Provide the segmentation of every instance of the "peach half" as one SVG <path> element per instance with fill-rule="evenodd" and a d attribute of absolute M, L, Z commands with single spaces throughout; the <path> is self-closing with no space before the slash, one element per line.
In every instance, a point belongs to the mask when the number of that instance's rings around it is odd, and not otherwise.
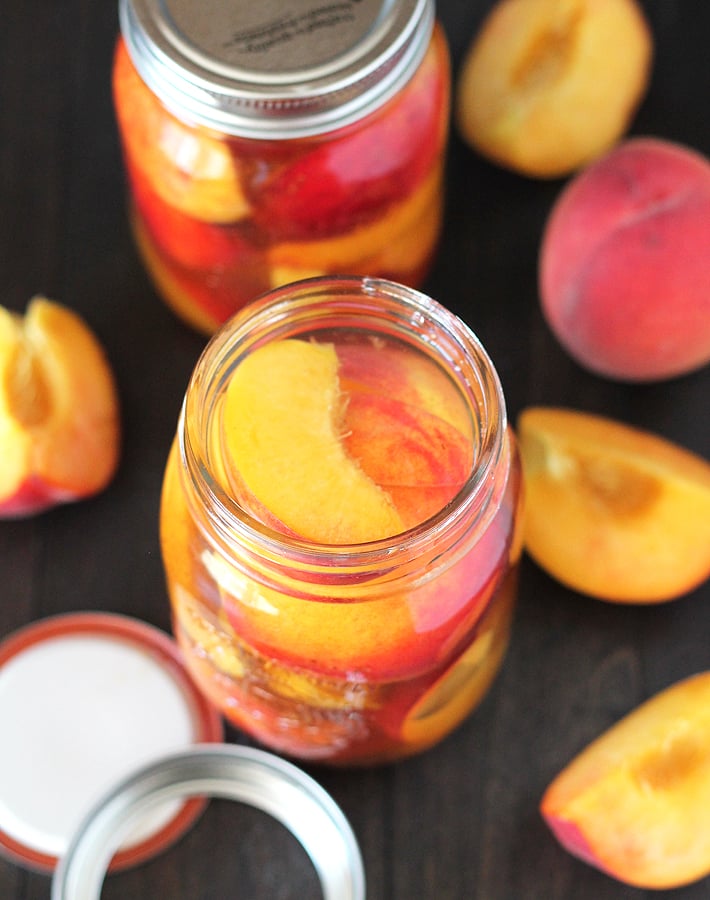
<path fill-rule="evenodd" d="M 559 177 L 571 173 L 606 151 L 623 135 L 647 87 L 653 47 L 652 35 L 637 0 L 498 0 L 483 23 L 468 52 L 459 77 L 455 113 L 460 135 L 483 155 L 502 165 L 532 177 Z"/>
<path fill-rule="evenodd" d="M 114 473 L 119 457 L 120 430 L 117 394 L 112 372 L 102 349 L 93 333 L 79 316 L 65 307 L 41 297 L 31 299 L 24 317 L 0 307 L 0 447 L 0 518 L 28 516 L 58 504 L 77 500 L 96 493 L 107 485 Z"/>
<path fill-rule="evenodd" d="M 563 346 L 580 364 L 602 376 L 629 381 L 661 380 L 686 373 L 710 362 L 710 160 L 690 148 L 655 138 L 636 138 L 623 143 L 572 180 L 561 193 L 547 221 L 540 251 L 540 298 L 546 321 Z"/>
<path fill-rule="evenodd" d="M 542 815 L 560 843 L 573 854 L 619 880 L 641 888 L 670 889 L 690 883 L 710 874 L 710 672 L 702 672 L 675 684 L 651 698 L 591 743 L 554 779 L 545 792 L 540 805 Z"/>
<path fill-rule="evenodd" d="M 571 410 L 538 407 L 523 410 L 517 425 L 526 483 L 525 547 L 534 560 L 549 574 L 572 589 L 608 601 L 626 603 L 659 603 L 690 592 L 710 575 L 710 463 L 683 448 L 653 434 L 601 417 Z"/>

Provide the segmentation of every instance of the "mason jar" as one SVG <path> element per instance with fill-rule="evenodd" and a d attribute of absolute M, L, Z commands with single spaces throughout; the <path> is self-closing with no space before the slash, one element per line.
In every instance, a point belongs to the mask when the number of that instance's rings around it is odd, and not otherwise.
<path fill-rule="evenodd" d="M 158 293 L 188 323 L 209 334 L 247 302 L 269 289 L 298 279 L 328 274 L 355 274 L 390 278 L 415 287 L 422 282 L 433 260 L 441 228 L 443 170 L 449 118 L 450 71 L 447 44 L 431 0 L 349 0 L 323 5 L 295 0 L 286 8 L 277 0 L 249 3 L 239 0 L 120 0 L 121 35 L 116 48 L 113 76 L 114 100 L 131 195 L 131 219 L 138 250 Z"/>
<path fill-rule="evenodd" d="M 344 277 L 312 279 L 279 288 L 236 315 L 209 342 L 189 382 L 164 480 L 161 510 L 161 543 L 176 637 L 195 682 L 231 723 L 274 750 L 298 758 L 342 764 L 371 764 L 400 758 L 430 748 L 460 724 L 485 695 L 503 661 L 510 630 L 521 544 L 521 473 L 496 370 L 475 336 L 459 318 L 416 290 L 384 280 Z"/>

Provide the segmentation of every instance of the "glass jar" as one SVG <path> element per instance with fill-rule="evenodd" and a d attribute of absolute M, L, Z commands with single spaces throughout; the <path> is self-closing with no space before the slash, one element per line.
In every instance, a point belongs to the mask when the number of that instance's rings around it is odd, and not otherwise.
<path fill-rule="evenodd" d="M 313 279 L 279 288 L 235 316 L 208 344 L 189 383 L 164 481 L 161 509 L 161 544 L 177 638 L 194 681 L 233 724 L 275 750 L 294 757 L 338 763 L 378 763 L 416 753 L 439 741 L 459 724 L 484 696 L 503 660 L 510 629 L 521 540 L 521 473 L 497 375 L 483 348 L 461 320 L 416 290 L 386 281 L 347 277 Z"/>
<path fill-rule="evenodd" d="M 156 288 L 171 307 L 193 326 L 209 334 L 249 300 L 273 287 L 311 276 L 346 273 L 390 278 L 414 286 L 421 283 L 433 259 L 441 228 L 443 167 L 449 116 L 450 72 L 448 50 L 442 28 L 434 20 L 433 0 L 348 0 L 325 6 L 294 0 L 285 11 L 279 0 L 251 4 L 238 0 L 120 0 L 121 32 L 115 55 L 113 93 L 131 193 L 132 223 L 139 251 Z"/>

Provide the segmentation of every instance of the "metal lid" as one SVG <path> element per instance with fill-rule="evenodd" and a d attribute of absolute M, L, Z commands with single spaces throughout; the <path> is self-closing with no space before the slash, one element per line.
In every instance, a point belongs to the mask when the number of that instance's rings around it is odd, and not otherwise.
<path fill-rule="evenodd" d="M 316 782 L 295 766 L 265 751 L 231 745 L 206 745 L 168 756 L 145 767 L 116 786 L 87 816 L 56 870 L 52 885 L 52 900 L 98 900 L 108 862 L 122 837 L 135 821 L 160 803 L 188 796 L 214 797 L 239 801 L 265 811 L 286 826 L 301 843 L 311 859 L 318 874 L 325 900 L 365 900 L 364 870 L 356 839 L 340 808 Z"/>
<path fill-rule="evenodd" d="M 121 29 L 131 57 L 143 80 L 176 116 L 232 135 L 273 139 L 319 134 L 358 120 L 390 98 L 413 75 L 428 46 L 434 19 L 433 0 L 337 0 L 331 3 L 316 3 L 311 0 L 259 0 L 120 0 Z"/>
<path fill-rule="evenodd" d="M 195 744 L 223 740 L 222 719 L 197 690 L 183 668 L 176 644 L 163 632 L 135 619 L 104 613 L 72 613 L 38 621 L 10 635 L 0 647 L 0 849 L 15 862 L 43 871 L 52 871 L 85 814 L 109 787 L 140 765 Z M 126 868 L 150 857 L 181 836 L 203 809 L 204 801 L 165 804 L 140 821 L 124 839 L 111 863 L 111 869 Z"/>

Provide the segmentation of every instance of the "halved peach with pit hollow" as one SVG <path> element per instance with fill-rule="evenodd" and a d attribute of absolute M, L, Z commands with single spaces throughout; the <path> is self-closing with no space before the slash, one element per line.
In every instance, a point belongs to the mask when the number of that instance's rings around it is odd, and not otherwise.
<path fill-rule="evenodd" d="M 34 297 L 23 316 L 0 307 L 0 504 L 0 517 L 15 517 L 31 515 L 57 504 L 73 501 L 96 493 L 105 487 L 113 476 L 119 457 L 120 429 L 117 393 L 111 368 L 95 335 L 78 315 L 65 307 L 41 297 Z"/>
<path fill-rule="evenodd" d="M 689 592 L 710 575 L 710 462 L 656 435 L 601 417 L 571 410 L 539 407 L 525 410 L 519 418 L 518 430 L 526 480 L 525 546 L 529 553 L 544 570 L 573 589 L 606 600 L 629 603 L 663 602 Z"/>
<path fill-rule="evenodd" d="M 493 6 L 466 55 L 459 78 L 456 111 L 457 124 L 464 139 L 491 160 L 532 177 L 559 177 L 578 169 L 610 148 L 624 133 L 648 86 L 653 47 L 651 32 L 638 0 L 499 0 Z"/>
<path fill-rule="evenodd" d="M 643 888 L 670 889 L 696 881 L 710 873 L 710 672 L 700 673 L 677 683 L 645 702 L 584 749 L 550 784 L 541 801 L 541 813 L 561 844 L 570 852 L 621 881 Z"/>

